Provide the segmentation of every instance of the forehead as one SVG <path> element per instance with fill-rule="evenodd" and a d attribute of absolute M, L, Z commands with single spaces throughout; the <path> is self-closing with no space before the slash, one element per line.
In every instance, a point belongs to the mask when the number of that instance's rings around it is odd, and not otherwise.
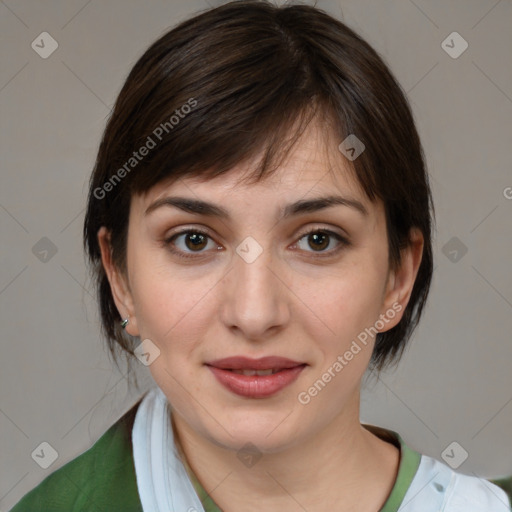
<path fill-rule="evenodd" d="M 277 169 L 257 182 L 248 184 L 245 180 L 249 178 L 260 162 L 263 152 L 253 159 L 239 164 L 228 171 L 213 178 L 206 179 L 200 176 L 186 176 L 177 180 L 172 177 L 157 184 L 136 198 L 140 207 L 145 208 L 153 202 L 171 193 L 183 195 L 195 195 L 202 198 L 216 198 L 228 206 L 238 198 L 243 201 L 270 196 L 296 199 L 336 193 L 358 200 L 370 211 L 373 206 L 362 189 L 351 164 L 338 149 L 339 142 L 328 125 L 315 119 L 309 125 Z"/>

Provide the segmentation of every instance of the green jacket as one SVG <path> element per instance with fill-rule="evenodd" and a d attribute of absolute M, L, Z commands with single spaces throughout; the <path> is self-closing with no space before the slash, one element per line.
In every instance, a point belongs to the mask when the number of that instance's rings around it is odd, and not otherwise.
<path fill-rule="evenodd" d="M 142 505 L 138 494 L 132 448 L 131 433 L 139 402 L 105 432 L 101 438 L 89 449 L 48 476 L 41 483 L 22 498 L 10 512 L 105 512 L 110 511 L 143 512 Z"/>
<path fill-rule="evenodd" d="M 135 405 L 104 433 L 102 437 L 89 449 L 48 476 L 37 486 L 29 492 L 12 508 L 10 512 L 109 512 L 113 511 L 134 512 L 143 512 L 137 486 L 132 446 L 132 430 L 135 417 L 141 399 Z M 389 503 L 400 503 L 418 464 L 420 455 L 407 447 L 399 437 L 402 444 L 402 452 L 407 463 L 402 465 Z M 218 508 L 192 473 L 192 483 L 207 512 L 217 512 Z M 491 481 L 506 491 L 512 500 L 512 478 Z"/>

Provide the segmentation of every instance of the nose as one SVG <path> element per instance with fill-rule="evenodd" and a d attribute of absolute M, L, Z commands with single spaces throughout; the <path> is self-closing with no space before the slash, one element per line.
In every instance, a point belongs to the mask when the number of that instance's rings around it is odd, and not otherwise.
<path fill-rule="evenodd" d="M 253 261 L 245 259 L 237 253 L 233 254 L 232 269 L 224 278 L 221 296 L 221 320 L 227 328 L 234 332 L 242 338 L 252 341 L 262 341 L 274 335 L 286 326 L 290 318 L 289 302 L 291 293 L 284 283 L 283 277 L 279 275 L 279 265 L 273 263 L 272 255 L 270 250 L 265 250 Z"/>

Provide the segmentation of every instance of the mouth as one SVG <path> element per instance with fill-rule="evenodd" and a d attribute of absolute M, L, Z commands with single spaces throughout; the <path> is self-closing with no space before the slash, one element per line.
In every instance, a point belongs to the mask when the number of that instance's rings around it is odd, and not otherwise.
<path fill-rule="evenodd" d="M 256 375 L 259 376 L 271 375 L 276 373 L 282 370 L 283 369 L 276 368 L 272 369 L 259 370 L 249 369 L 227 369 L 227 371 L 231 371 L 238 374 L 250 376 Z"/>
<path fill-rule="evenodd" d="M 215 360 L 207 363 L 207 365 L 226 370 L 241 371 L 255 371 L 274 372 L 302 365 L 307 363 L 295 361 L 290 359 L 277 356 L 269 356 L 256 359 L 248 358 L 244 356 L 236 356 L 232 357 Z"/>
<path fill-rule="evenodd" d="M 210 369 L 220 384 L 233 393 L 248 398 L 267 398 L 277 393 L 292 383 L 308 364 L 280 357 L 271 356 L 258 359 L 254 359 L 238 356 L 209 362 L 205 365 Z"/>

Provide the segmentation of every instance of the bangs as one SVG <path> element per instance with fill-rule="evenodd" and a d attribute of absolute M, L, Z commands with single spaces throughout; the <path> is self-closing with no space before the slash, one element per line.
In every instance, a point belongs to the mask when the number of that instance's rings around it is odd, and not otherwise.
<path fill-rule="evenodd" d="M 101 189 L 107 181 L 111 200 L 127 188 L 132 193 L 143 193 L 163 180 L 175 180 L 187 176 L 210 179 L 265 152 L 260 164 L 248 178 L 252 183 L 259 180 L 282 162 L 314 116 L 329 122 L 339 143 L 352 132 L 368 143 L 367 128 L 358 125 L 357 119 L 373 118 L 373 125 L 379 125 L 379 111 L 370 112 L 371 101 L 363 102 L 363 94 L 369 100 L 378 94 L 367 83 L 365 91 L 358 91 L 354 82 L 362 82 L 362 71 L 353 63 L 357 53 L 365 53 L 350 37 L 345 36 L 347 48 L 333 56 L 340 60 L 339 76 L 333 76 L 332 63 L 326 62 L 323 48 L 310 44 L 310 39 L 321 39 L 322 23 L 311 24 L 310 33 L 302 35 L 290 29 L 287 18 L 292 14 L 285 10 L 275 13 L 274 7 L 262 3 L 238 2 L 206 13 L 186 22 L 154 43 L 137 62 L 129 75 L 114 107 L 107 129 L 116 144 L 108 144 L 98 161 L 93 186 Z M 372 170 L 364 156 L 352 163 L 363 189 L 371 200 L 380 193 Z M 242 27 L 231 11 L 240 12 L 241 5 L 251 23 Z M 349 60 L 343 53 L 352 54 Z"/>

